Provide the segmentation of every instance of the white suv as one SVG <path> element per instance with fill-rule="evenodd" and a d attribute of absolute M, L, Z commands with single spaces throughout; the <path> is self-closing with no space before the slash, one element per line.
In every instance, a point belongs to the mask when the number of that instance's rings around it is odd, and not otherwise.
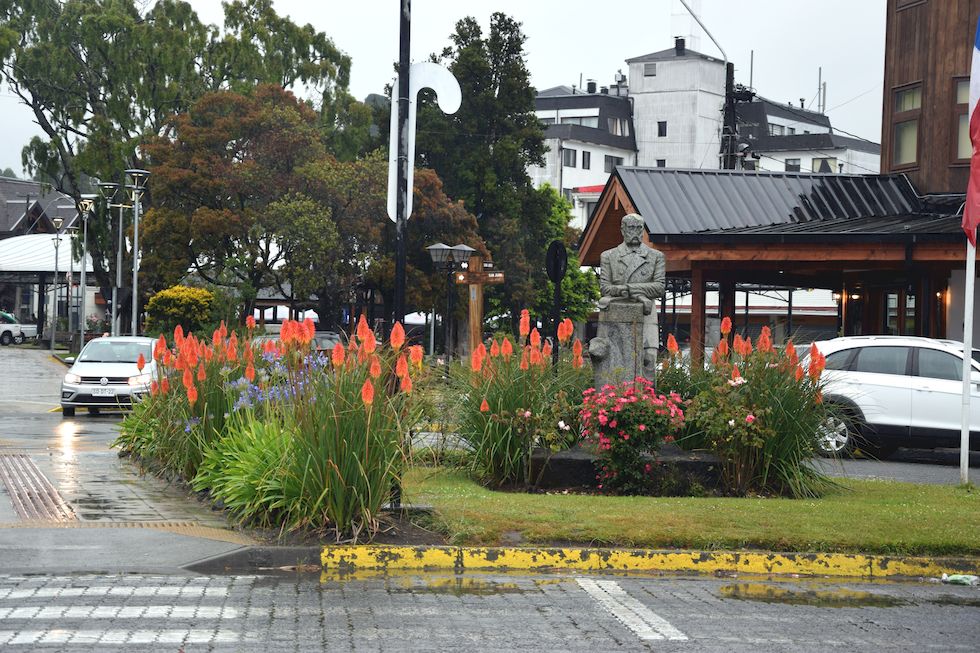
<path fill-rule="evenodd" d="M 883 458 L 901 446 L 922 448 L 959 447 L 961 426 L 963 342 L 908 336 L 852 336 L 814 343 L 827 360 L 822 380 L 826 382 L 825 401 L 838 409 L 820 434 L 817 450 L 823 455 L 843 455 L 859 448 Z M 980 448 L 980 350 L 973 349 L 971 387 L 971 450 Z"/>

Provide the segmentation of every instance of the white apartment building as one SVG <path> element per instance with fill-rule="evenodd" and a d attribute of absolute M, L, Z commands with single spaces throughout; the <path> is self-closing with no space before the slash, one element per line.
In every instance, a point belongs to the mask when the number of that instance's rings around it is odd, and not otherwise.
<path fill-rule="evenodd" d="M 719 163 L 720 137 L 725 84 L 724 64 L 721 60 L 687 49 L 683 38 L 677 38 L 674 48 L 628 59 L 629 71 L 629 94 L 632 99 L 638 152 L 638 167 L 717 168 Z"/>
<path fill-rule="evenodd" d="M 535 188 L 547 183 L 562 193 L 573 205 L 572 227 L 582 230 L 610 173 L 618 165 L 636 165 L 636 145 L 633 129 L 630 99 L 625 95 L 625 85 L 598 88 L 595 82 L 590 80 L 584 91 L 573 87 L 561 86 L 542 91 L 536 98 L 536 115 L 545 125 L 545 166 L 531 166 L 529 173 Z"/>
<path fill-rule="evenodd" d="M 753 102 L 739 105 L 737 111 L 739 126 L 739 140 L 743 150 L 743 169 L 754 170 L 856 174 L 877 174 L 880 169 L 880 144 L 834 133 L 830 120 L 826 115 L 787 103 L 782 104 L 757 96 Z"/>

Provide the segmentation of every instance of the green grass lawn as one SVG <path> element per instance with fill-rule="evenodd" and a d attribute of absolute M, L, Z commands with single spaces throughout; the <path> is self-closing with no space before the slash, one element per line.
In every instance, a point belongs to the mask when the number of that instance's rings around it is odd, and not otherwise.
<path fill-rule="evenodd" d="M 443 533 L 452 544 L 493 545 L 517 540 L 526 545 L 563 545 L 711 549 L 756 549 L 803 552 L 855 552 L 889 554 L 980 555 L 980 490 L 972 488 L 858 480 L 840 480 L 840 487 L 818 500 L 759 498 L 668 498 L 530 494 L 489 491 L 458 472 L 431 468 L 413 468 L 405 478 L 405 493 L 410 503 L 432 505 L 436 511 L 429 526 Z"/>

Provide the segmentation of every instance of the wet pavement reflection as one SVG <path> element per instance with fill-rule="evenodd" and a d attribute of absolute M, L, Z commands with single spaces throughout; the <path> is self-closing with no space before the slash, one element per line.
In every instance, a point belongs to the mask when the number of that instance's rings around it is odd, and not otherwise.
<path fill-rule="evenodd" d="M 27 453 L 75 512 L 79 520 L 94 522 L 141 522 L 180 521 L 221 528 L 229 526 L 224 517 L 197 500 L 189 490 L 147 474 L 141 474 L 135 462 L 118 456 L 111 444 L 118 434 L 122 413 L 91 415 L 81 411 L 73 418 L 65 418 L 57 411 L 60 383 L 66 368 L 42 351 L 7 347 L 0 350 L 0 398 L 0 453 Z M 0 523 L 13 521 L 11 512 L 4 507 L 8 498 L 0 489 Z"/>

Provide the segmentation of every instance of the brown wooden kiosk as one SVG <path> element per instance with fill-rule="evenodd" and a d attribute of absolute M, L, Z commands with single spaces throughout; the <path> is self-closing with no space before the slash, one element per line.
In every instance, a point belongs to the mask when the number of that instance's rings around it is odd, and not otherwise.
<path fill-rule="evenodd" d="M 619 167 L 611 174 L 580 241 L 580 259 L 583 265 L 598 266 L 601 252 L 620 243 L 620 221 L 625 214 L 637 212 L 645 219 L 647 243 L 666 254 L 668 278 L 690 279 L 692 294 L 690 326 L 692 355 L 699 360 L 703 354 L 705 323 L 705 288 L 710 281 L 718 285 L 720 315 L 734 315 L 737 283 L 828 289 L 840 294 L 840 331 L 845 335 L 886 333 L 889 305 L 906 308 L 897 312 L 897 333 L 945 338 L 950 271 L 964 268 L 965 250 L 959 215 L 964 195 L 918 195 L 905 175 L 856 175 Z"/>

